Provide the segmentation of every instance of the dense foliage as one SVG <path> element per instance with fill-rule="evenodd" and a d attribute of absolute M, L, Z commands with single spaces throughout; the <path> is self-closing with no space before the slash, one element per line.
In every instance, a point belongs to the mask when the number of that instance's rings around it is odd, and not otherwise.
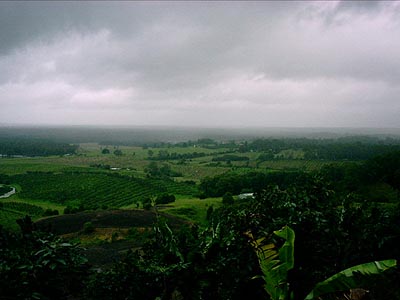
<path fill-rule="evenodd" d="M 155 201 L 156 204 L 166 204 L 170 203 L 175 202 L 176 198 L 174 195 L 170 194 L 162 194 L 157 197 Z"/>
<path fill-rule="evenodd" d="M 202 180 L 200 184 L 200 191 L 207 197 L 218 197 L 223 195 L 228 192 L 234 195 L 238 195 L 242 192 L 249 191 L 258 192 L 266 188 L 270 185 L 278 185 L 282 187 L 286 187 L 295 181 L 299 182 L 306 179 L 309 175 L 303 172 L 284 172 L 264 173 L 252 171 L 244 174 L 240 174 L 233 172 L 229 172 L 212 177 L 207 177 Z"/>
<path fill-rule="evenodd" d="M 56 155 L 75 154 L 79 146 L 65 143 L 61 143 L 48 140 L 41 139 L 23 138 L 0 138 L 0 155 L 7 156 L 41 156 Z"/>
<path fill-rule="evenodd" d="M 21 234 L 16 234 L 5 231 L 0 228 L 0 292 L 1 298 L 8 299 L 66 299 L 69 297 L 80 294 L 84 286 L 82 281 L 87 277 L 89 269 L 86 264 L 86 259 L 80 255 L 77 246 L 63 241 L 58 237 L 43 233 L 33 231 L 33 225 L 28 217 L 19 220 L 19 224 L 22 230 Z"/>

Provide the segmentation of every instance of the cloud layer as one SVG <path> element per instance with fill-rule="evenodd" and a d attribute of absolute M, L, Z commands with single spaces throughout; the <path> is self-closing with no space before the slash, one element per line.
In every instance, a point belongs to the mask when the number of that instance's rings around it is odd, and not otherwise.
<path fill-rule="evenodd" d="M 130 125 L 167 125 L 216 127 L 221 126 L 336 127 L 400 127 L 400 57 L 400 4 L 395 2 L 329 2 L 83 2 L 0 2 L 0 123 Z"/>

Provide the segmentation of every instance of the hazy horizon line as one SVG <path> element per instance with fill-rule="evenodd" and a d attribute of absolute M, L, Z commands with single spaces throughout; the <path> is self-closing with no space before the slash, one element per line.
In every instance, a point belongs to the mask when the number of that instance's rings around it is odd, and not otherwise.
<path fill-rule="evenodd" d="M 366 129 L 381 130 L 400 130 L 400 127 L 389 127 L 357 126 L 250 126 L 225 126 L 227 125 L 220 126 L 190 125 L 169 125 L 157 124 L 153 125 L 137 124 L 126 125 L 102 124 L 56 124 L 34 123 L 0 123 L 0 127 L 39 127 L 43 128 L 56 127 L 58 128 L 63 127 L 67 128 L 70 127 L 77 128 L 75 127 L 98 128 L 155 128 L 159 129 L 161 128 L 192 129 L 233 129 L 231 130 L 240 129 L 355 129 L 368 130 Z"/>

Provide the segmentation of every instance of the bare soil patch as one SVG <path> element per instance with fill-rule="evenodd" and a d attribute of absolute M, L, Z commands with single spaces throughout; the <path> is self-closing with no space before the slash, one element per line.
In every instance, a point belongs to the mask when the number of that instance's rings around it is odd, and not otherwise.
<path fill-rule="evenodd" d="M 91 222 L 95 228 L 120 228 L 143 227 L 149 227 L 153 225 L 156 220 L 156 213 L 152 211 L 138 210 L 104 210 L 106 211 L 83 212 L 51 217 L 39 220 L 35 223 L 38 229 L 46 230 L 58 235 L 62 235 L 80 231 L 83 229 L 83 225 L 87 222 Z M 159 213 L 159 216 L 163 217 L 169 225 L 173 227 L 182 225 L 187 222 L 177 217 L 164 213 Z"/>

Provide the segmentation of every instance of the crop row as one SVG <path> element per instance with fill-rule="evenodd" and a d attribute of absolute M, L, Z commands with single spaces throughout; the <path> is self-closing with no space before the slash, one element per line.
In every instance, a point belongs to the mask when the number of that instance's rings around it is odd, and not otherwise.
<path fill-rule="evenodd" d="M 100 173 L 64 173 L 52 174 L 50 173 L 35 173 L 19 174 L 12 177 L 12 181 L 19 184 L 22 189 L 19 197 L 27 199 L 45 200 L 57 203 L 66 204 L 70 201 L 78 201 L 88 208 L 93 208 L 105 205 L 113 207 L 118 207 L 131 204 L 147 196 L 155 196 L 164 193 L 170 193 L 188 195 L 196 193 L 196 187 L 186 183 L 181 183 L 170 180 L 146 179 L 136 178 L 125 176 L 116 176 L 112 174 Z"/>
<path fill-rule="evenodd" d="M 318 160 L 280 160 L 282 161 L 276 160 L 278 161 L 264 161 L 257 166 L 261 168 L 263 167 L 280 170 L 287 170 L 291 169 L 296 170 L 300 169 L 308 171 L 320 170 L 323 166 L 331 164 L 340 165 L 346 164 L 346 161 L 340 161 Z"/>
<path fill-rule="evenodd" d="M 41 207 L 34 205 L 26 203 L 16 202 L 3 202 L 1 206 L 5 209 L 19 212 L 33 216 L 39 216 L 43 215 L 44 210 Z"/>

